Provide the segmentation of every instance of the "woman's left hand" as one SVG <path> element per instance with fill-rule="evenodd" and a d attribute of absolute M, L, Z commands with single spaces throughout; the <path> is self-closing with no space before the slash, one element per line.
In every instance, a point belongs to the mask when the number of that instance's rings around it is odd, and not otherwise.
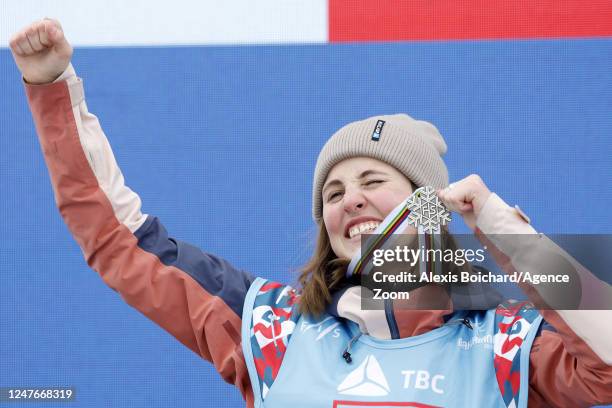
<path fill-rule="evenodd" d="M 470 229 L 474 230 L 476 226 L 476 221 L 483 207 L 491 192 L 483 181 L 478 175 L 473 174 L 457 182 L 451 184 L 447 188 L 436 191 L 440 199 L 449 210 L 460 214 Z"/>

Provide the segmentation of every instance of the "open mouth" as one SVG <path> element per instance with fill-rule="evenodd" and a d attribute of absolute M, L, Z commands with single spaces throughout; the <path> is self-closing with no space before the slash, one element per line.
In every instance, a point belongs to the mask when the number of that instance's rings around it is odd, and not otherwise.
<path fill-rule="evenodd" d="M 377 221 L 367 221 L 351 226 L 348 230 L 347 238 L 351 239 L 361 234 L 373 232 L 381 223 Z"/>

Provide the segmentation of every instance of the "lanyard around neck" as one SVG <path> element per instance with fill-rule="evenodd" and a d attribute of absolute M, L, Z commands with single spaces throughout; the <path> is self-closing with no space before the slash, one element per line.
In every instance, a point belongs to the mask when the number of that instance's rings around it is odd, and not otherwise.
<path fill-rule="evenodd" d="M 373 254 L 376 249 L 385 249 L 391 247 L 394 240 L 390 237 L 401 233 L 409 224 L 417 228 L 419 248 L 430 249 L 441 248 L 441 226 L 446 225 L 451 221 L 450 213 L 438 198 L 434 188 L 429 185 L 416 190 L 391 211 L 378 227 L 362 244 L 351 260 L 346 273 L 347 278 L 368 275 L 373 267 L 371 260 Z M 420 272 L 427 272 L 427 266 L 425 262 L 419 262 Z M 431 272 L 435 272 L 435 265 Z"/>

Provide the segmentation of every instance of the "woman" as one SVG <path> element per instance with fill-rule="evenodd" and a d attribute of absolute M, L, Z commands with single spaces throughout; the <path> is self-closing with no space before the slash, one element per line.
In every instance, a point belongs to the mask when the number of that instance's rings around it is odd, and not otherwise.
<path fill-rule="evenodd" d="M 441 158 L 447 146 L 434 126 L 402 115 L 371 118 L 345 126 L 330 139 L 319 156 L 314 180 L 313 215 L 320 228 L 317 252 L 300 277 L 301 290 L 256 278 L 190 245 L 170 238 L 157 218 L 140 213 L 140 198 L 126 186 L 96 117 L 87 111 L 82 84 L 69 63 L 73 52 L 57 21 L 45 19 L 31 24 L 12 38 L 9 45 L 26 84 L 26 91 L 61 215 L 79 244 L 89 265 L 128 302 L 215 366 L 224 379 L 238 386 L 248 406 L 284 407 L 289 406 L 526 406 L 581 406 L 612 401 L 610 336 L 599 333 L 609 312 L 535 310 L 523 304 L 480 312 L 407 310 L 375 311 L 361 310 L 356 288 L 342 285 L 347 259 L 356 256 L 360 235 L 378 229 L 386 216 L 417 187 L 432 186 L 441 190 L 437 194 L 450 210 L 458 212 L 481 239 L 491 245 L 502 268 L 526 268 L 539 246 L 563 252 L 551 242 L 535 234 L 526 217 L 491 193 L 479 177 L 471 176 L 448 187 L 447 170 Z M 518 244 L 494 238 L 496 234 L 524 234 L 537 239 Z M 541 330 L 542 315 L 557 331 Z M 591 279 L 589 272 L 581 270 L 581 279 Z M 535 299 L 541 294 L 528 289 Z"/>

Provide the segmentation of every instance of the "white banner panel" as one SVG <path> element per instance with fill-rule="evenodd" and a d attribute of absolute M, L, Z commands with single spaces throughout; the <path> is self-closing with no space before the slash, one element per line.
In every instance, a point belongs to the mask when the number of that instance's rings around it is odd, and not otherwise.
<path fill-rule="evenodd" d="M 11 35 L 32 21 L 46 17 L 52 17 L 60 20 L 67 36 L 73 45 L 80 46 L 178 45 L 209 44 L 240 44 L 315 43 L 326 42 L 328 37 L 328 23 L 327 0 L 176 0 L 169 2 L 137 0 L 112 0 L 92 2 L 80 0 L 22 0 L 0 2 L 0 47 L 7 47 Z"/>

